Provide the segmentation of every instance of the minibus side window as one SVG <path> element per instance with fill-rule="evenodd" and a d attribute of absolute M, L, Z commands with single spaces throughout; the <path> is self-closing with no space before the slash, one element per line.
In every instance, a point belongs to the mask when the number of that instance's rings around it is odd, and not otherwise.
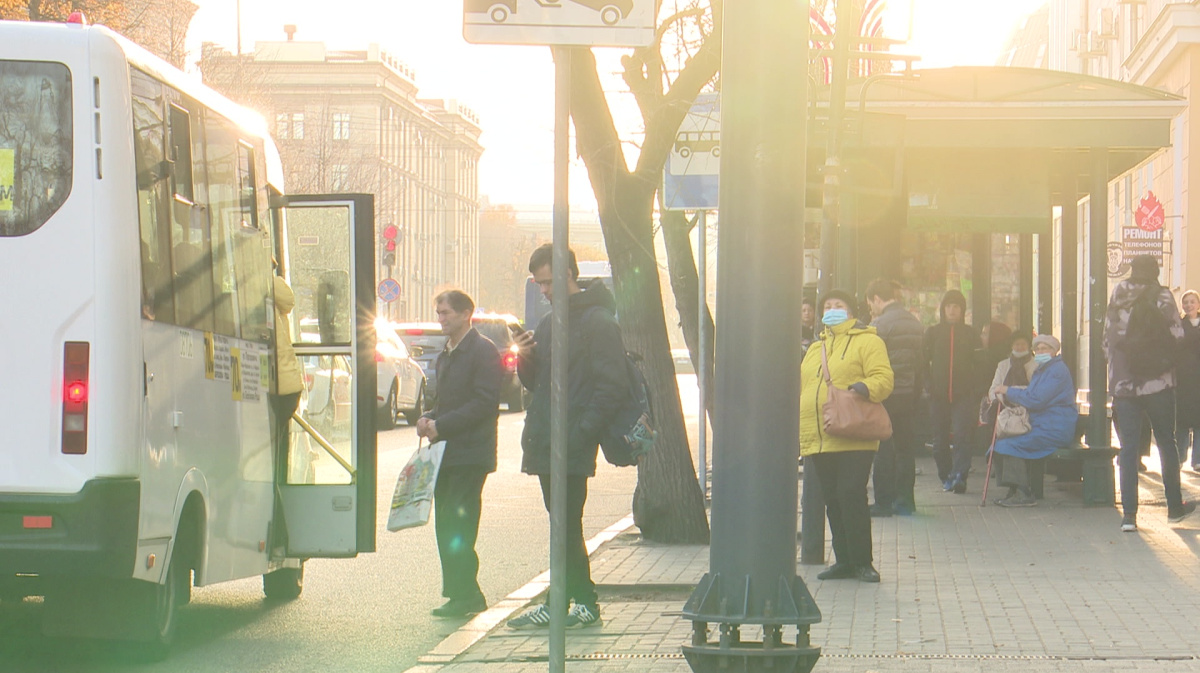
<path fill-rule="evenodd" d="M 170 252 L 168 185 L 164 169 L 169 165 L 166 160 L 163 88 L 159 82 L 139 71 L 132 70 L 131 79 L 137 188 L 142 270 L 142 315 L 156 321 L 175 322 Z"/>
<path fill-rule="evenodd" d="M 181 95 L 176 91 L 167 87 L 169 132 L 168 150 L 172 159 L 172 174 L 174 187 L 171 206 L 172 218 L 171 237 L 177 324 L 184 327 L 209 331 L 214 329 L 213 313 L 214 301 L 212 246 L 205 209 L 193 203 L 194 193 L 190 112 L 181 106 Z"/>

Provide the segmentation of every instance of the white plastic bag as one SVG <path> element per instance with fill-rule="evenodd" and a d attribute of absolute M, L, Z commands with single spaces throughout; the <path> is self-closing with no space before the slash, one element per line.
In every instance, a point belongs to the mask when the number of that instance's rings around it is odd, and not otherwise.
<path fill-rule="evenodd" d="M 446 443 L 442 441 L 431 445 L 420 445 L 400 473 L 393 497 L 387 527 L 390 532 L 424 525 L 429 521 L 437 477 Z"/>

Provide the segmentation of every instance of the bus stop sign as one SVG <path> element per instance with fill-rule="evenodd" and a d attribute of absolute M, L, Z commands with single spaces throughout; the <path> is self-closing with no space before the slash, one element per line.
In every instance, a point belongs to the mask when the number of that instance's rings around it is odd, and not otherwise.
<path fill-rule="evenodd" d="M 464 38 L 471 43 L 488 44 L 639 47 L 651 45 L 654 39 L 659 0 L 464 0 Z"/>
<path fill-rule="evenodd" d="M 673 210 L 712 210 L 718 207 L 720 156 L 720 101 L 717 93 L 703 93 L 698 95 L 681 124 L 665 167 L 663 196 L 666 209 Z"/>

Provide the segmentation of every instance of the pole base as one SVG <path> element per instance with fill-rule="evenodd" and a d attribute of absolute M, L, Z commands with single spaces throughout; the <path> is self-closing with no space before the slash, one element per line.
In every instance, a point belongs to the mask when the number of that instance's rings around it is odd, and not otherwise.
<path fill-rule="evenodd" d="M 809 625 L 821 622 L 821 614 L 802 580 L 797 577 L 778 577 L 769 595 L 759 595 L 748 576 L 725 580 L 720 573 L 707 573 L 681 611 L 683 618 L 692 621 L 692 640 L 681 649 L 689 665 L 697 673 L 809 673 L 820 657 L 821 648 L 812 646 L 809 640 Z M 762 627 L 763 641 L 742 641 L 742 626 Z M 784 629 L 794 625 L 797 629 L 793 643 L 784 642 Z M 717 642 L 709 641 L 709 624 L 717 624 L 719 636 Z"/>
<path fill-rule="evenodd" d="M 788 644 L 776 645 L 767 649 L 762 643 L 743 642 L 731 647 L 723 648 L 716 644 L 701 646 L 683 646 L 683 655 L 694 673 L 810 673 L 820 657 L 820 647 L 797 647 Z"/>

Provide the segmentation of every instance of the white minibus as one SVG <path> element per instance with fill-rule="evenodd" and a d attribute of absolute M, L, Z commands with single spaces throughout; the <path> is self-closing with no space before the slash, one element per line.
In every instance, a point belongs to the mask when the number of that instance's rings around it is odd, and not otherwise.
<path fill-rule="evenodd" d="M 302 588 L 304 559 L 352 556 L 375 549 L 375 416 L 373 199 L 369 195 L 285 196 L 279 156 L 261 119 L 102 26 L 0 21 L 0 373 L 0 602 L 42 596 L 45 632 L 142 641 L 146 651 L 165 654 L 176 628 L 176 608 L 189 601 L 192 587 L 261 575 L 267 597 L 295 598 Z M 311 430 L 301 403 L 289 442 L 273 443 L 269 400 L 275 385 L 275 331 L 287 332 L 301 358 L 306 388 L 336 382 L 346 421 L 323 435 Z M 296 303 L 287 323 L 275 321 L 273 275 L 289 280 Z M 319 338 L 300 341 L 297 325 L 316 319 Z"/>

